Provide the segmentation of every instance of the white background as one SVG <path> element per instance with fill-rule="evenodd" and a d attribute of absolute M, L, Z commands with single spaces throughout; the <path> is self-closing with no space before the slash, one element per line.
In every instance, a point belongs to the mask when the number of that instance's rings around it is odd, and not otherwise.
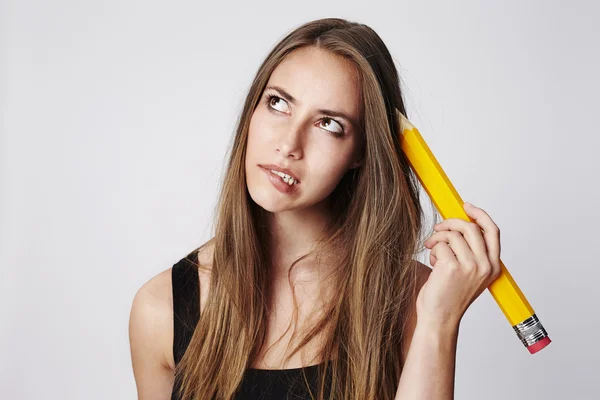
<path fill-rule="evenodd" d="M 128 319 L 133 295 L 146 280 L 169 267 L 210 236 L 210 224 L 225 157 L 246 92 L 261 61 L 285 34 L 306 21 L 324 17 L 340 17 L 365 23 L 377 31 L 390 49 L 402 77 L 409 118 L 420 131 L 462 197 L 487 211 L 502 230 L 502 258 L 547 329 L 554 343 L 536 355 L 528 354 L 487 290 L 468 311 L 461 326 L 456 371 L 456 399 L 597 399 L 599 351 L 594 341 L 600 328 L 598 306 L 599 161 L 598 102 L 600 64 L 598 23 L 600 8 L 594 1 L 423 1 L 363 2 L 332 1 L 206 2 L 14 0 L 0 3 L 1 45 L 0 96 L 0 397 L 4 399 L 134 399 L 136 395 L 128 345 Z"/>

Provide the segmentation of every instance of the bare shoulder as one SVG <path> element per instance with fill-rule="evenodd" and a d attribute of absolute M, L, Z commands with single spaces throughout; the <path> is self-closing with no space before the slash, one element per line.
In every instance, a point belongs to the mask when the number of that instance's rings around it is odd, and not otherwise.
<path fill-rule="evenodd" d="M 173 268 L 171 267 L 157 274 L 144 283 L 134 296 L 130 317 L 130 334 L 148 335 L 152 332 L 152 341 L 158 345 L 154 347 L 164 350 L 163 364 L 174 370 L 174 363 L 172 350 L 173 336 L 173 293 L 172 278 Z M 210 270 L 212 264 L 213 246 L 210 241 L 196 250 L 195 259 L 199 264 L 198 273 L 199 284 L 202 296 L 205 299 L 209 288 Z M 201 301 L 202 306 L 205 301 Z"/>
<path fill-rule="evenodd" d="M 143 284 L 134 297 L 131 308 L 129 323 L 129 338 L 133 370 L 139 399 L 145 399 L 161 397 L 165 398 L 170 394 L 173 384 L 173 367 L 172 358 L 173 326 L 171 273 L 172 267 L 156 275 Z"/>
<path fill-rule="evenodd" d="M 414 275 L 416 280 L 415 297 L 411 301 L 410 309 L 408 313 L 404 330 L 404 335 L 402 345 L 403 362 L 405 360 L 409 349 L 417 322 L 416 303 L 416 297 L 422 287 L 428 279 L 431 272 L 431 268 L 417 260 L 413 260 Z"/>
<path fill-rule="evenodd" d="M 131 308 L 129 323 L 129 338 L 133 370 L 139 399 L 169 398 L 173 386 L 175 365 L 173 351 L 174 332 L 172 272 L 172 267 L 164 270 L 151 278 L 140 287 L 134 297 Z M 196 260 L 199 264 L 198 275 L 201 297 L 200 305 L 202 310 L 208 296 L 210 271 L 212 265 L 213 249 L 212 241 L 208 241 L 196 251 Z"/>

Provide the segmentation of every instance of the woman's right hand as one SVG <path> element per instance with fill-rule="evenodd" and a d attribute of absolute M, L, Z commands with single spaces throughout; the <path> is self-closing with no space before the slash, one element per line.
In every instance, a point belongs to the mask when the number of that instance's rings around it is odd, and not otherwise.
<path fill-rule="evenodd" d="M 468 307 L 501 273 L 500 258 L 500 233 L 498 227 L 484 210 L 465 203 L 464 207 L 466 214 L 476 222 L 471 222 L 458 218 L 448 218 L 435 226 L 436 233 L 424 242 L 426 247 L 431 249 L 430 258 L 433 269 L 427 281 L 422 287 L 417 298 L 417 317 L 419 321 L 425 320 L 430 324 L 458 325 Z"/>

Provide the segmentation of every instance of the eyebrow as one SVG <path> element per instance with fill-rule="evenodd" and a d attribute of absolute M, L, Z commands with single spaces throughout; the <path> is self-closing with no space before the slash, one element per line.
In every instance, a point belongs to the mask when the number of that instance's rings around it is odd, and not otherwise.
<path fill-rule="evenodd" d="M 318 109 L 317 112 L 335 117 L 340 117 L 345 119 L 349 121 L 353 125 L 355 129 L 358 129 L 358 124 L 356 120 L 345 113 L 344 112 L 326 109 Z M 271 85 L 264 88 L 274 90 L 280 93 L 284 99 L 295 105 L 297 103 L 297 99 L 287 92 L 286 90 L 279 86 Z"/>

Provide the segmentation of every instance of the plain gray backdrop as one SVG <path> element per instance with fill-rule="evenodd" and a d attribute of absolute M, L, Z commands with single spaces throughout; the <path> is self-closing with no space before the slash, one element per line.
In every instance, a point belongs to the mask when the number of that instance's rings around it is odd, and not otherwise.
<path fill-rule="evenodd" d="M 1 2 L 0 144 L 0 399 L 132 399 L 136 397 L 128 340 L 128 321 L 132 298 L 141 285 L 210 237 L 211 220 L 226 154 L 245 95 L 259 65 L 275 43 L 304 22 L 323 17 L 340 17 L 368 24 L 384 39 L 398 65 L 411 121 L 418 128 L 463 199 L 487 211 L 501 229 L 502 258 L 550 334 L 554 343 L 536 355 L 528 354 L 487 290 L 469 309 L 460 327 L 456 374 L 456 399 L 597 399 L 600 353 L 594 341 L 599 328 L 598 295 L 599 164 L 598 105 L 600 60 L 598 24 L 600 8 L 594 1 L 367 1 L 273 1 L 265 2 L 13 0 Z"/>

